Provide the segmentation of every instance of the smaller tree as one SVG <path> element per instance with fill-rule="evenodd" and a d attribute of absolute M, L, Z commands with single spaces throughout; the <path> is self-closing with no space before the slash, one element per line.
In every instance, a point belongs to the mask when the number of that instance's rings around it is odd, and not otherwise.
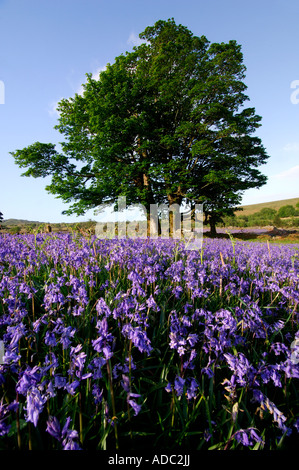
<path fill-rule="evenodd" d="M 271 208 L 265 207 L 258 212 L 254 213 L 249 216 L 249 225 L 252 226 L 256 225 L 259 226 L 263 226 L 267 225 L 272 224 L 274 219 L 277 214 L 276 210 Z"/>
<path fill-rule="evenodd" d="M 1 228 L 1 223 L 3 220 L 3 215 L 1 211 L 0 214 L 0 230 Z"/>
<path fill-rule="evenodd" d="M 276 215 L 277 211 L 276 210 L 271 208 L 266 207 L 262 209 L 256 214 L 262 217 L 271 219 L 272 218 Z"/>

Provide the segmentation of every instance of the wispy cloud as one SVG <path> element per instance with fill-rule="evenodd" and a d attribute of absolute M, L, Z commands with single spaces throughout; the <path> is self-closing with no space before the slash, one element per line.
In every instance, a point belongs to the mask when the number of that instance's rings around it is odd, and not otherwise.
<path fill-rule="evenodd" d="M 142 39 L 141 39 L 133 32 L 132 32 L 129 37 L 126 43 L 132 47 L 136 46 L 140 46 L 141 44 L 146 43 L 146 41 Z"/>
<path fill-rule="evenodd" d="M 52 102 L 51 102 L 48 108 L 48 113 L 50 116 L 51 117 L 56 117 L 60 114 L 57 109 L 59 101 L 60 102 L 62 98 L 62 97 L 57 100 Z"/>
<path fill-rule="evenodd" d="M 278 174 L 272 176 L 272 178 L 281 179 L 286 179 L 284 178 L 293 179 L 298 179 L 299 181 L 299 165 L 297 165 L 293 167 Z"/>
<path fill-rule="evenodd" d="M 60 98 L 56 100 L 51 102 L 48 107 L 48 114 L 52 117 L 56 117 L 60 114 L 57 110 L 58 103 L 64 98 L 60 96 Z M 104 67 L 100 67 L 96 68 L 92 74 L 92 79 L 97 80 L 99 79 L 99 76 L 102 71 L 106 70 L 106 66 L 102 66 Z M 74 95 L 77 94 L 82 96 L 84 91 L 84 89 L 83 84 L 78 85 L 80 86 L 73 87 L 74 91 Z"/>

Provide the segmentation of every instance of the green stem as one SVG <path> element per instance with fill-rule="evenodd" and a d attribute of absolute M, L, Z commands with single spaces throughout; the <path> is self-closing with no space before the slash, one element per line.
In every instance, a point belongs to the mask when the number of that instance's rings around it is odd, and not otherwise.
<path fill-rule="evenodd" d="M 131 391 L 131 367 L 132 357 L 131 353 L 132 347 L 132 340 L 130 340 L 129 347 L 129 383 L 129 391 Z M 128 417 L 130 424 L 131 422 L 130 406 L 129 404 L 127 400 L 127 403 Z M 131 423 L 130 426 L 130 437 L 132 440 L 132 434 Z"/>
<path fill-rule="evenodd" d="M 111 398 L 112 404 L 113 415 L 112 419 L 114 424 L 115 440 L 116 441 L 115 446 L 116 444 L 116 450 L 118 450 L 119 446 L 118 437 L 117 420 L 115 402 L 113 386 L 111 369 L 110 360 L 108 360 L 107 363 L 107 370 L 109 383 L 110 389 Z"/>
<path fill-rule="evenodd" d="M 32 423 L 28 422 L 28 433 L 29 437 L 28 446 L 30 452 L 32 449 L 32 437 L 31 428 L 31 424 Z"/>
<path fill-rule="evenodd" d="M 17 433 L 17 437 L 18 449 L 21 450 L 21 441 L 20 424 L 19 408 L 19 405 L 17 409 L 16 412 L 16 421 Z M 19 404 L 19 397 L 17 392 L 16 401 L 18 402 L 18 406 Z"/>
<path fill-rule="evenodd" d="M 82 406 L 82 393 L 80 389 L 79 394 L 79 429 L 80 441 L 83 446 L 83 423 Z"/>

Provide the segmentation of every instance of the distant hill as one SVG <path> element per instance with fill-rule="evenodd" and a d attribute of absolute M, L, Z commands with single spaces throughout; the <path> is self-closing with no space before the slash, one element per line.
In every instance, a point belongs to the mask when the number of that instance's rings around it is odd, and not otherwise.
<path fill-rule="evenodd" d="M 249 205 L 241 206 L 244 209 L 241 211 L 237 211 L 236 214 L 237 216 L 246 215 L 250 215 L 254 213 L 258 212 L 264 208 L 269 208 L 277 210 L 281 207 L 285 205 L 289 205 L 296 206 L 296 205 L 299 201 L 299 197 L 297 198 L 287 199 L 275 201 L 261 203 Z"/>

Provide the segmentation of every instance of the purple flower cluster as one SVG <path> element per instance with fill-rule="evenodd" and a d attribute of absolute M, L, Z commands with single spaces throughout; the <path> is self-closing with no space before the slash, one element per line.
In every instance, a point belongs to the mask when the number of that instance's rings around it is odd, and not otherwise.
<path fill-rule="evenodd" d="M 58 441 L 61 442 L 63 450 L 82 450 L 78 442 L 78 432 L 74 430 L 69 429 L 71 418 L 69 417 L 67 418 L 65 423 L 62 429 L 58 420 L 55 416 L 50 416 L 47 422 L 47 426 L 46 431 L 53 437 Z"/>
<path fill-rule="evenodd" d="M 82 427 L 84 423 L 104 446 L 105 437 L 127 420 L 140 419 L 144 415 L 154 417 L 162 414 L 155 406 L 171 407 L 172 427 L 175 421 L 175 409 L 180 417 L 189 413 L 189 420 L 206 443 L 222 435 L 220 419 L 227 423 L 231 418 L 234 427 L 226 444 L 234 441 L 243 446 L 267 445 L 267 432 L 260 438 L 267 415 L 271 419 L 272 433 L 290 435 L 298 430 L 298 398 L 295 392 L 299 375 L 299 364 L 295 359 L 294 339 L 298 340 L 299 266 L 296 246 L 276 246 L 239 242 L 233 245 L 226 240 L 205 240 L 202 251 L 189 250 L 172 240 L 107 240 L 87 239 L 72 235 L 57 234 L 49 236 L 0 236 L 0 338 L 4 343 L 5 353 L 0 368 L 0 384 L 4 393 L 0 403 L 0 436 L 7 436 L 13 423 L 19 418 L 48 433 L 65 449 L 84 448 Z M 290 411 L 285 403 L 294 403 Z"/>

